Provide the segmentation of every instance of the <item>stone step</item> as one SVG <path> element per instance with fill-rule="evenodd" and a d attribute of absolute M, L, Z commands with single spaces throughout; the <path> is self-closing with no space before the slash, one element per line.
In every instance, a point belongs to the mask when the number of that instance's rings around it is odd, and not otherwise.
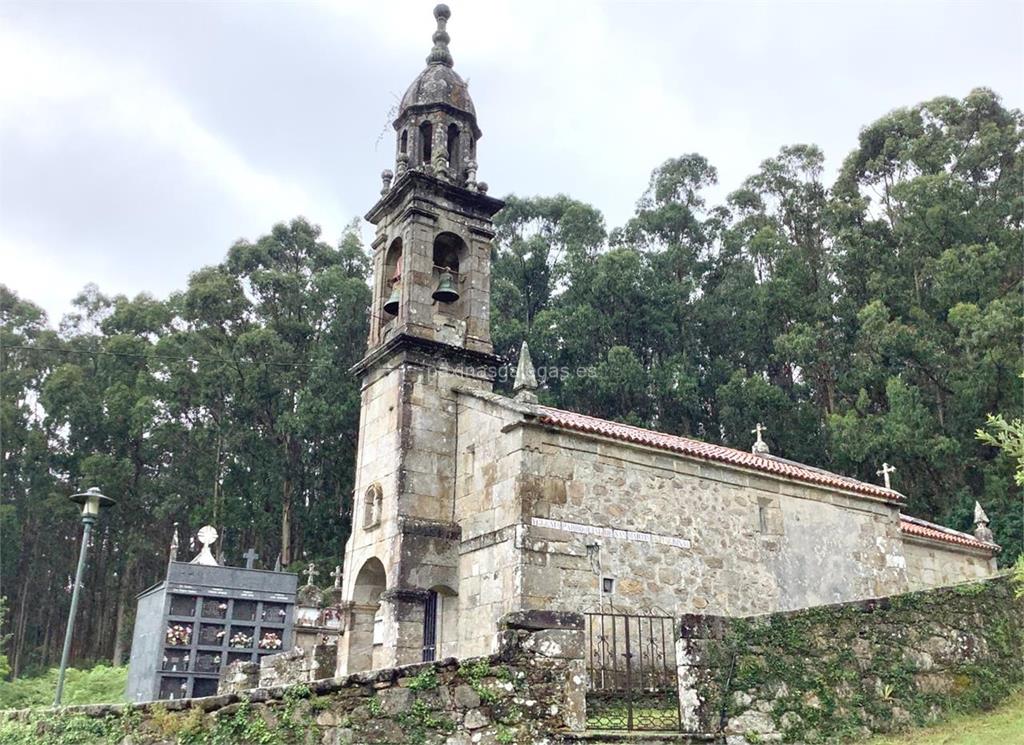
<path fill-rule="evenodd" d="M 580 733 L 565 733 L 562 740 L 567 743 L 613 743 L 628 744 L 635 743 L 645 745 L 705 745 L 725 742 L 724 737 L 708 734 L 683 733 L 671 732 L 618 731 L 601 731 L 593 730 Z"/>

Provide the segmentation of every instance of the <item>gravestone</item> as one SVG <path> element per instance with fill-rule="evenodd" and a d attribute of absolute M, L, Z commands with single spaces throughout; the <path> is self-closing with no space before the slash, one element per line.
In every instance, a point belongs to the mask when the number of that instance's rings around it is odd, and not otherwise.
<path fill-rule="evenodd" d="M 262 657 L 290 649 L 293 643 L 293 625 L 297 583 L 296 574 L 250 568 L 220 566 L 214 561 L 209 547 L 216 539 L 216 531 L 208 526 L 199 533 L 203 547 L 198 556 L 188 563 L 171 560 L 164 580 L 139 594 L 126 692 L 129 702 L 189 698 L 216 694 L 220 675 L 229 663 L 244 661 L 258 663 Z M 253 554 L 246 558 L 249 565 L 256 558 Z"/>

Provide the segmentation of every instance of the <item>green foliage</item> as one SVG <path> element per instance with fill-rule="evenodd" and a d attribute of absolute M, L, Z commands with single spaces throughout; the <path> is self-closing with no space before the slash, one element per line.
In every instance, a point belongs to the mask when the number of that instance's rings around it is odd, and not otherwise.
<path fill-rule="evenodd" d="M 63 703 L 67 705 L 106 703 L 117 703 L 123 701 L 127 678 L 127 667 L 111 667 L 101 664 L 88 669 L 69 668 L 66 673 Z M 9 682 L 0 681 L 0 709 L 16 709 L 52 705 L 58 672 L 55 667 L 42 675 L 19 679 Z"/>
<path fill-rule="evenodd" d="M 454 722 L 446 716 L 433 712 L 422 699 L 416 699 L 409 710 L 399 714 L 394 718 L 402 725 L 410 744 L 425 743 L 430 733 L 448 733 L 453 731 L 456 726 Z"/>
<path fill-rule="evenodd" d="M 367 708 L 372 717 L 380 717 L 384 715 L 383 705 L 378 697 L 374 696 L 367 701 Z"/>
<path fill-rule="evenodd" d="M 907 722 L 923 724 L 937 714 L 991 709 L 1024 683 L 1024 672 L 1018 664 L 1024 633 L 1018 600 L 1015 604 L 1007 579 L 997 579 L 893 597 L 888 607 L 866 611 L 853 604 L 816 608 L 762 619 L 729 621 L 724 640 L 712 642 L 709 659 L 716 677 L 707 699 L 721 701 L 733 718 L 755 705 L 768 713 L 786 742 L 826 742 L 862 739 L 864 727 L 876 732 L 893 729 Z M 962 627 L 962 618 L 984 618 L 970 627 L 978 652 L 958 662 L 936 659 L 934 669 L 920 659 L 928 644 Z M 951 688 L 928 684 L 940 674 Z"/>
<path fill-rule="evenodd" d="M 119 501 L 99 522 L 79 613 L 77 661 L 125 658 L 135 594 L 162 575 L 167 556 L 153 547 L 168 546 L 174 523 L 180 523 L 183 540 L 205 522 L 219 528 L 227 560 L 236 564 L 247 547 L 254 546 L 268 568 L 279 554 L 285 567 L 300 557 L 331 565 L 342 552 L 352 510 L 342 497 L 351 493 L 359 404 L 358 381 L 344 372 L 364 354 L 369 300 L 368 260 L 353 223 L 335 248 L 321 241 L 319 227 L 298 219 L 277 226 L 256 242 L 236 242 L 222 263 L 193 273 L 185 290 L 161 301 L 145 295 L 108 297 L 91 285 L 77 299 L 59 334 L 48 328 L 43 311 L 0 286 L 0 427 L 3 431 L 0 530 L 13 550 L 0 552 L 0 584 L 8 591 L 13 615 L 25 614 L 7 648 L 15 675 L 55 663 L 61 636 L 51 626 L 67 616 L 66 569 L 74 568 L 77 542 L 49 540 L 58 525 L 62 534 L 77 534 L 77 512 L 65 497 L 83 486 L 99 485 Z"/>
<path fill-rule="evenodd" d="M 484 677 L 497 677 L 493 671 L 487 659 L 481 658 L 463 664 L 460 670 L 470 686 L 478 695 L 482 703 L 490 705 L 496 703 L 500 698 L 499 694 L 484 682 Z"/>
<path fill-rule="evenodd" d="M 1021 734 L 1024 730 L 1024 694 L 1018 692 L 1007 702 L 994 711 L 981 714 L 955 716 L 944 722 L 915 730 L 898 736 L 879 738 L 868 741 L 868 745 L 948 745 L 953 742 L 959 745 L 1003 745 L 1019 740 Z"/>
<path fill-rule="evenodd" d="M 413 691 L 432 690 L 438 687 L 438 681 L 435 668 L 431 667 L 427 667 L 415 676 L 408 682 L 407 687 Z"/>

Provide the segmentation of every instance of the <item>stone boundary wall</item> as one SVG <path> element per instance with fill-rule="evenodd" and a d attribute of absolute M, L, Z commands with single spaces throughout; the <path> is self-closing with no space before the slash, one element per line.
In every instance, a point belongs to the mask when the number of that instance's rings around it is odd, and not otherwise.
<path fill-rule="evenodd" d="M 681 618 L 677 651 L 682 711 L 688 730 L 725 734 L 728 744 L 779 742 L 859 741 L 870 735 L 935 721 L 947 712 L 988 709 L 1024 682 L 1024 598 L 1016 598 L 1011 577 L 1003 574 L 990 579 L 875 599 L 746 618 L 688 615 Z"/>
<path fill-rule="evenodd" d="M 4 745 L 64 745 L 68 743 L 109 743 L 113 745 L 244 745 L 251 742 L 261 745 L 334 745 L 370 743 L 396 745 L 482 745 L 512 743 L 531 745 L 565 742 L 585 726 L 585 687 L 583 619 L 579 614 L 537 611 L 507 614 L 499 634 L 499 652 L 492 656 L 459 661 L 452 659 L 316 681 L 298 685 L 263 688 L 203 698 L 148 703 L 67 707 L 56 712 L 44 709 L 0 712 L 0 742 Z"/>

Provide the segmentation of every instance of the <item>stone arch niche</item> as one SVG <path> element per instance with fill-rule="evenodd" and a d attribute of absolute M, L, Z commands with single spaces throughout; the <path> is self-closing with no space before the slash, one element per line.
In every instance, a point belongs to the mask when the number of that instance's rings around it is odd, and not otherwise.
<path fill-rule="evenodd" d="M 379 483 L 375 483 L 370 485 L 365 492 L 363 497 L 362 512 L 362 528 L 366 530 L 374 528 L 380 524 L 382 512 L 383 496 L 383 491 Z"/>
<path fill-rule="evenodd" d="M 373 556 L 364 562 L 355 579 L 352 601 L 352 616 L 348 634 L 348 673 L 378 668 L 382 654 L 382 612 L 381 595 L 387 588 L 386 571 L 381 561 Z"/>

